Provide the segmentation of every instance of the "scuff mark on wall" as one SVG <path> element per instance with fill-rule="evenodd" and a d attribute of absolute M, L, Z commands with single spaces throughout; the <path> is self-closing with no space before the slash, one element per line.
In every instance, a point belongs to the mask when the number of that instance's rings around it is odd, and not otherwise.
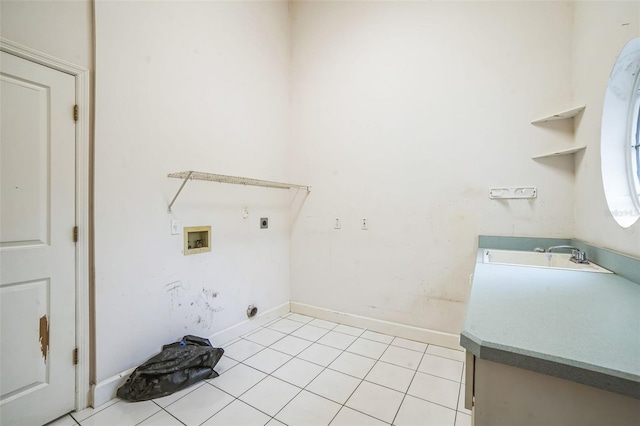
<path fill-rule="evenodd" d="M 194 313 L 192 317 L 194 325 L 198 325 L 208 329 L 213 325 L 213 320 L 215 313 L 220 312 L 225 308 L 221 306 L 214 306 L 212 300 L 218 297 L 218 292 L 208 289 L 203 286 L 200 292 L 197 293 L 190 305 L 198 308 L 198 313 Z"/>
<path fill-rule="evenodd" d="M 171 312 L 189 322 L 191 326 L 196 326 L 204 330 L 208 330 L 213 326 L 215 314 L 225 309 L 225 304 L 220 300 L 219 293 L 202 283 L 196 286 L 188 280 L 177 280 L 166 284 L 162 287 L 169 299 L 170 307 Z M 185 329 L 190 328 L 188 325 Z"/>
<path fill-rule="evenodd" d="M 39 339 L 41 346 L 41 350 L 44 361 L 46 363 L 49 347 L 49 327 L 48 320 L 46 314 L 40 318 L 39 323 Z"/>
<path fill-rule="evenodd" d="M 174 281 L 165 285 L 166 291 L 168 292 L 172 291 L 176 291 L 180 289 L 184 289 L 180 280 L 176 281 Z"/>
<path fill-rule="evenodd" d="M 182 284 L 182 281 L 178 280 L 169 283 L 164 286 L 167 293 L 170 293 L 171 301 L 171 309 L 174 309 L 177 301 L 179 307 L 181 304 L 177 300 L 180 296 L 181 291 L 186 291 Z"/>

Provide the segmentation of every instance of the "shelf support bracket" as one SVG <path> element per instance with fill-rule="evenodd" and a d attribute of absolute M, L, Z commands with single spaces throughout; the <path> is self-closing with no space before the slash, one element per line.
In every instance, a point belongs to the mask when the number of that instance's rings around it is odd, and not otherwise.
<path fill-rule="evenodd" d="M 177 198 L 181 192 L 187 182 L 191 177 L 191 175 L 195 172 L 191 171 L 190 171 L 175 195 L 168 207 L 168 213 L 171 213 L 171 209 Z"/>

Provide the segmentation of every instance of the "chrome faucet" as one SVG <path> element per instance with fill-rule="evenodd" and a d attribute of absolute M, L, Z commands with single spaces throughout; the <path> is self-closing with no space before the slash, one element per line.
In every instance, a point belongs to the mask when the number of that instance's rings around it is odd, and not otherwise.
<path fill-rule="evenodd" d="M 557 245 L 559 246 L 554 246 L 550 247 L 545 251 L 549 253 L 550 253 L 554 251 L 554 250 L 561 249 L 574 250 L 578 250 L 578 249 L 572 246 L 566 245 Z"/>
<path fill-rule="evenodd" d="M 567 245 L 561 245 L 549 247 L 546 251 L 548 253 L 552 253 L 554 250 L 561 249 L 571 250 L 571 256 L 570 261 L 577 263 L 588 263 L 586 257 L 586 253 L 575 247 Z"/>

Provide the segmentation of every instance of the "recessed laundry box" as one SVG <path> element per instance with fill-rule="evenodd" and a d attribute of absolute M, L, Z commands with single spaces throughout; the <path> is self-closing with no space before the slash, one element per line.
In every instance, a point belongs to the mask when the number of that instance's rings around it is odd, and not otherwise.
<path fill-rule="evenodd" d="M 199 226 L 195 227 L 184 227 L 184 255 L 196 254 L 211 251 L 211 226 Z"/>

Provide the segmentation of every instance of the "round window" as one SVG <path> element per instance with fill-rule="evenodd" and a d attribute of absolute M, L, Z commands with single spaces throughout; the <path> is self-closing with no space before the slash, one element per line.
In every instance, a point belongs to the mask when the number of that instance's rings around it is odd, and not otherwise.
<path fill-rule="evenodd" d="M 606 199 L 612 217 L 623 227 L 629 227 L 640 218 L 640 37 L 628 41 L 617 59 L 610 76 L 604 101 L 601 136 L 601 167 Z"/>

